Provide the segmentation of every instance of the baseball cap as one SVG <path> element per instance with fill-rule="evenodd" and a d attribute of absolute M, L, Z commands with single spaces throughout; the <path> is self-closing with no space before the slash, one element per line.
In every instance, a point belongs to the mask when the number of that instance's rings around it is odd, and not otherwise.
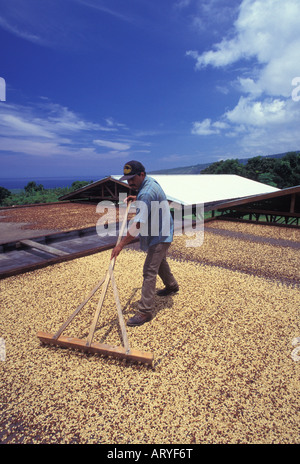
<path fill-rule="evenodd" d="M 127 180 L 134 177 L 136 175 L 142 173 L 140 172 L 145 172 L 145 168 L 140 162 L 134 160 L 127 162 L 124 166 L 123 171 L 124 175 L 120 178 L 120 181 Z"/>

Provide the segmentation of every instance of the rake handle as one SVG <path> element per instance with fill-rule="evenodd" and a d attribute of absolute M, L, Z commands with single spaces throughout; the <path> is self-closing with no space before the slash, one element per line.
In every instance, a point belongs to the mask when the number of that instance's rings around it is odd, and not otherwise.
<path fill-rule="evenodd" d="M 111 277 L 111 273 L 114 267 L 115 263 L 115 257 L 110 262 L 108 271 L 106 275 L 105 281 L 102 288 L 102 292 L 95 312 L 93 321 L 91 325 L 89 334 L 86 342 L 86 346 L 90 346 L 92 342 L 93 337 L 95 330 L 99 317 L 103 303 L 107 289 Z M 126 210 L 122 225 L 118 236 L 117 245 L 120 242 L 127 222 L 128 213 L 131 205 L 131 203 L 129 200 Z"/>
<path fill-rule="evenodd" d="M 88 296 L 76 309 L 73 313 L 62 325 L 59 329 L 54 335 L 53 337 L 54 339 L 58 339 L 62 333 L 75 317 L 92 297 L 101 286 L 104 281 L 104 277 L 93 289 Z"/>

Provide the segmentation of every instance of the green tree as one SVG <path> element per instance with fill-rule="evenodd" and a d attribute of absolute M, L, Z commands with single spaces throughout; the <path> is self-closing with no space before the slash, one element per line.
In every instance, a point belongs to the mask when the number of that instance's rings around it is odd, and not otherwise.
<path fill-rule="evenodd" d="M 291 168 L 292 171 L 290 177 L 290 185 L 288 186 L 296 186 L 300 185 L 300 153 L 296 152 L 289 152 L 284 158 L 289 164 Z"/>
<path fill-rule="evenodd" d="M 84 181 L 75 181 L 73 182 L 71 188 L 73 190 L 71 191 L 76 190 L 90 184 L 92 182 Z"/>
<path fill-rule="evenodd" d="M 280 188 L 286 188 L 298 185 L 300 185 L 300 152 L 291 152 L 280 158 L 275 158 L 259 156 L 253 157 L 247 160 L 245 166 L 236 159 L 230 159 L 213 163 L 200 172 L 204 174 L 235 174 L 263 183 Z"/>
<path fill-rule="evenodd" d="M 245 166 L 246 177 L 253 180 L 259 181 L 259 177 L 263 174 L 270 173 L 274 172 L 273 171 L 274 164 L 276 160 L 272 158 L 268 158 L 260 156 L 255 156 L 257 157 L 250 158 L 247 162 Z"/>
<path fill-rule="evenodd" d="M 291 186 L 291 184 L 293 173 L 292 169 L 288 160 L 283 159 L 279 159 L 275 162 L 273 170 L 276 180 L 277 184 L 279 188 L 286 188 L 290 186 Z"/>
<path fill-rule="evenodd" d="M 223 160 L 213 163 L 209 166 L 203 170 L 202 169 L 201 174 L 234 174 L 242 176 L 245 174 L 245 170 L 243 165 L 237 160 L 239 159 L 230 159 L 226 160 Z"/>
<path fill-rule="evenodd" d="M 265 172 L 267 173 L 262 173 L 258 175 L 258 182 L 259 182 L 272 186 L 277 187 L 277 185 L 275 181 L 276 180 L 275 176 L 271 173 Z"/>
<path fill-rule="evenodd" d="M 34 192 L 37 192 L 45 190 L 42 184 L 37 185 L 35 181 L 30 181 L 24 188 L 25 192 L 31 194 Z"/>
<path fill-rule="evenodd" d="M 300 184 L 300 153 L 296 152 L 291 152 L 280 158 L 268 158 L 259 156 L 249 159 L 246 165 L 246 177 L 251 179 L 270 184 L 282 189 L 298 185 Z"/>
<path fill-rule="evenodd" d="M 11 192 L 5 188 L 1 186 L 0 187 L 0 204 L 2 205 L 4 200 L 7 198 L 11 196 Z"/>

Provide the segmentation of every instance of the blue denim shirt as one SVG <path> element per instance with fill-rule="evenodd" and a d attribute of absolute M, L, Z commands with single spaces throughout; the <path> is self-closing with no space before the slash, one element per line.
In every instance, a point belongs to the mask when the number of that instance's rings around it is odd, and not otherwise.
<path fill-rule="evenodd" d="M 173 219 L 170 213 L 169 203 L 163 190 L 156 180 L 150 177 L 146 176 L 139 190 L 135 204 L 137 211 L 134 222 L 140 222 L 140 248 L 145 251 L 151 246 L 160 243 L 169 243 L 173 241 L 174 226 Z"/>

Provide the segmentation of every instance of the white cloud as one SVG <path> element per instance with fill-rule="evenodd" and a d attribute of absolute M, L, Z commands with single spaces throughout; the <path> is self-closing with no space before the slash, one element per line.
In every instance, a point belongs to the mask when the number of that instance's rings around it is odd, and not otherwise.
<path fill-rule="evenodd" d="M 192 134 L 199 135 L 206 135 L 219 134 L 221 130 L 227 128 L 228 126 L 225 122 L 219 121 L 213 122 L 208 118 L 199 123 L 198 121 L 193 123 Z"/>
<path fill-rule="evenodd" d="M 19 115 L 7 114 L 0 114 L 0 124 L 4 129 L 6 128 L 8 132 L 12 132 L 16 136 L 28 136 L 48 138 L 53 138 L 54 134 L 50 131 L 45 129 L 42 124 L 36 121 L 26 121 L 23 117 Z"/>
<path fill-rule="evenodd" d="M 200 122 L 197 121 L 193 123 L 192 134 L 201 135 L 210 135 L 216 133 L 216 131 L 212 130 L 211 127 L 211 119 L 208 118 Z"/>
<path fill-rule="evenodd" d="M 114 150 L 118 150 L 123 151 L 128 150 L 130 149 L 130 145 L 125 143 L 120 142 L 116 142 L 105 140 L 101 140 L 97 139 L 99 140 L 94 140 L 93 143 L 99 146 L 100 146 L 113 149 Z"/>
<path fill-rule="evenodd" d="M 0 16 L 0 26 L 4 29 L 10 32 L 15 35 L 31 42 L 36 43 L 42 45 L 42 44 L 46 45 L 46 41 L 44 40 L 37 34 L 32 33 L 28 31 L 24 27 L 14 24 L 10 22 L 6 19 L 4 17 Z"/>
<path fill-rule="evenodd" d="M 1 105 L 0 110 L 0 135 L 6 136 L 25 137 L 54 138 L 67 142 L 66 134 L 70 135 L 78 133 L 93 131 L 113 131 L 113 128 L 102 125 L 86 120 L 65 107 L 47 101 L 46 103 L 25 106 L 10 104 Z"/>
<path fill-rule="evenodd" d="M 299 103 L 295 102 L 291 99 L 275 99 L 269 98 L 262 101 L 256 101 L 249 98 L 241 97 L 237 105 L 223 114 L 219 121 L 204 120 L 193 124 L 192 133 L 198 135 L 203 136 L 224 135 L 226 139 L 236 140 L 235 148 L 240 156 L 244 155 L 251 156 L 264 153 L 269 154 L 298 150 L 300 145 L 300 118 Z"/>
<path fill-rule="evenodd" d="M 128 22 L 132 22 L 133 21 L 131 17 L 129 15 L 120 13 L 117 9 L 114 9 L 106 7 L 103 4 L 101 5 L 98 0 L 74 0 L 78 3 L 90 8 L 100 11 L 104 13 L 112 16 L 122 21 Z"/>
<path fill-rule="evenodd" d="M 235 107 L 226 110 L 216 122 L 206 118 L 202 122 L 193 122 L 192 133 L 199 135 L 212 135 L 222 133 L 229 137 L 237 137 L 237 143 L 245 149 L 253 149 L 278 152 L 290 149 L 298 149 L 300 144 L 299 128 L 300 120 L 300 105 L 295 103 L 292 99 L 292 80 L 299 75 L 300 49 L 300 34 L 299 30 L 300 4 L 299 0 L 243 0 L 240 5 L 238 17 L 234 23 L 233 33 L 230 38 L 224 38 L 211 49 L 203 53 L 191 51 L 187 54 L 196 60 L 196 69 L 200 70 L 208 66 L 216 68 L 224 68 L 229 65 L 236 65 L 238 89 L 245 95 L 240 97 Z"/>
<path fill-rule="evenodd" d="M 119 122 L 114 120 L 114 118 L 110 117 L 109 117 L 105 119 L 105 121 L 108 127 L 108 130 L 110 130 L 114 131 L 119 129 L 120 128 L 125 129 L 127 128 L 125 124 Z"/>
<path fill-rule="evenodd" d="M 197 33 L 203 34 L 204 32 L 206 37 L 209 35 L 212 36 L 218 36 L 221 30 L 228 27 L 228 26 L 236 17 L 240 0 L 217 0 L 192 0 L 186 2 L 182 0 L 182 2 L 179 1 L 178 7 L 190 7 L 188 11 L 188 17 L 191 22 L 192 29 Z M 197 11 L 193 15 L 192 11 Z"/>
<path fill-rule="evenodd" d="M 241 97 L 237 105 L 231 110 L 226 111 L 219 120 L 213 122 L 211 119 L 206 119 L 201 122 L 194 122 L 191 129 L 192 134 L 202 136 L 223 135 L 229 138 L 236 138 L 238 149 L 248 153 L 252 149 L 262 152 L 275 153 L 298 149 L 300 145 L 300 134 L 299 130 L 300 122 L 300 112 L 299 103 L 295 102 L 291 99 L 274 99 L 269 97 L 261 101 L 256 101 L 249 97 Z"/>
<path fill-rule="evenodd" d="M 258 126 L 263 127 L 261 126 L 286 123 L 292 117 L 292 113 L 287 112 L 287 106 L 285 100 L 275 99 L 270 99 L 263 101 L 253 101 L 248 98 L 241 97 L 235 108 L 226 112 L 225 116 L 228 121 L 235 124 L 243 125 Z"/>
<path fill-rule="evenodd" d="M 196 51 L 190 51 L 186 53 L 196 60 L 196 68 L 201 69 L 210 65 L 217 68 L 233 64 L 243 60 L 256 59 L 255 73 L 259 68 L 258 75 L 255 81 L 255 76 L 250 77 L 239 76 L 238 80 L 243 91 L 257 95 L 264 93 L 275 96 L 280 95 L 287 97 L 290 93 L 290 81 L 299 74 L 300 42 L 299 28 L 300 4 L 299 0 L 243 0 L 241 4 L 238 17 L 234 24 L 234 36 L 230 39 L 225 38 L 215 45 L 213 49 L 200 54 Z"/>
<path fill-rule="evenodd" d="M 67 108 L 55 103 L 50 102 L 47 98 L 43 97 L 41 103 L 25 106 L 14 104 L 4 104 L 0 106 L 0 153 L 22 153 L 33 156 L 46 157 L 59 155 L 64 156 L 74 156 L 84 158 L 109 158 L 122 157 L 133 147 L 134 151 L 139 151 L 140 147 L 144 148 L 147 144 L 136 139 L 122 138 L 122 131 L 128 135 L 128 129 L 124 124 L 115 122 L 113 118 L 109 118 L 102 124 L 95 123 L 84 118 Z M 99 133 L 105 133 L 107 137 L 110 133 L 114 135 L 119 134 L 119 140 L 98 138 Z M 97 147 L 105 147 L 106 152 Z"/>
<path fill-rule="evenodd" d="M 21 139 L 23 138 L 18 139 L 7 137 L 1 137 L 1 152 L 21 153 L 25 153 L 27 155 L 36 156 L 40 158 L 45 158 L 55 156 L 65 157 L 66 156 L 74 158 L 75 157 L 85 158 L 86 157 L 96 156 L 97 154 L 93 148 L 87 147 L 66 146 L 58 142 L 52 141 L 51 142 L 45 141 L 33 140 Z"/>
<path fill-rule="evenodd" d="M 180 9 L 185 8 L 189 6 L 191 2 L 191 0 L 177 0 L 174 5 L 175 8 L 179 8 Z"/>

